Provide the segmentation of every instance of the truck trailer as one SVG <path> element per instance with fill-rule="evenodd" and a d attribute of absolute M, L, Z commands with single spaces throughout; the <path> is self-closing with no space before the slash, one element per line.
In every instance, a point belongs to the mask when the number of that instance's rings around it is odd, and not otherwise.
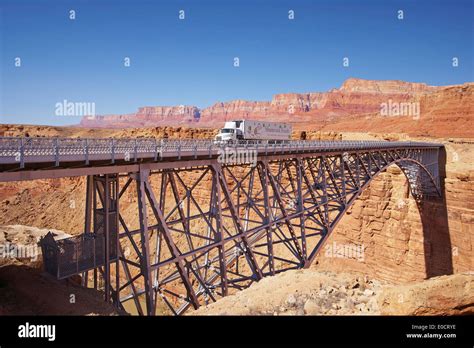
<path fill-rule="evenodd" d="M 225 122 L 224 126 L 216 136 L 214 141 L 221 143 L 229 143 L 236 142 L 240 140 L 247 140 L 247 141 L 263 143 L 265 142 L 270 143 L 280 143 L 291 140 L 292 128 L 292 124 L 252 120 L 240 120 L 234 121 Z"/>

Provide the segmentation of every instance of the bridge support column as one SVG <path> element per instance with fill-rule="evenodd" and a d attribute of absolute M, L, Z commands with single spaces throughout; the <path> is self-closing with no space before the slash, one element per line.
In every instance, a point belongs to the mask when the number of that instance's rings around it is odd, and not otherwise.
<path fill-rule="evenodd" d="M 116 306 L 119 306 L 118 294 L 117 290 L 119 285 L 118 249 L 119 247 L 118 229 L 119 221 L 119 194 L 118 190 L 119 186 L 118 174 L 109 174 L 105 175 L 100 175 L 88 176 L 86 180 L 86 202 L 84 232 L 86 234 L 92 234 L 97 242 L 102 244 L 97 246 L 94 252 L 94 262 L 102 264 L 102 266 L 93 269 L 93 285 L 96 290 L 101 285 L 98 281 L 103 280 L 104 297 L 107 302 L 113 301 Z M 111 264 L 115 264 L 115 291 L 111 285 Z M 83 272 L 83 285 L 88 286 L 89 276 L 89 272 Z"/>
<path fill-rule="evenodd" d="M 140 226 L 141 254 L 142 257 L 140 261 L 141 272 L 144 278 L 145 296 L 146 304 L 147 315 L 154 315 L 155 311 L 155 297 L 153 292 L 153 288 L 151 276 L 150 261 L 150 250 L 148 221 L 145 186 L 147 184 L 149 176 L 149 171 L 141 171 L 133 176 L 136 182 L 138 202 L 139 222 Z"/>

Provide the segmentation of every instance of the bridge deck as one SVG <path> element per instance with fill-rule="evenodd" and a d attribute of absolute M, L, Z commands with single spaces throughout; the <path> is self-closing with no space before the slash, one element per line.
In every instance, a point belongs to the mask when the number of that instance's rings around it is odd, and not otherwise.
<path fill-rule="evenodd" d="M 279 144 L 255 143 L 244 141 L 230 145 L 216 144 L 211 140 L 174 140 L 149 138 L 121 139 L 22 138 L 16 137 L 0 137 L 0 181 L 11 181 L 61 177 L 138 171 L 138 164 L 149 163 L 162 163 L 152 169 L 199 166 L 199 160 L 212 158 L 216 158 L 225 151 L 248 151 L 260 156 L 275 156 L 313 153 L 356 152 L 370 150 L 377 150 L 403 148 L 440 148 L 443 144 L 419 142 L 357 141 L 291 141 Z"/>

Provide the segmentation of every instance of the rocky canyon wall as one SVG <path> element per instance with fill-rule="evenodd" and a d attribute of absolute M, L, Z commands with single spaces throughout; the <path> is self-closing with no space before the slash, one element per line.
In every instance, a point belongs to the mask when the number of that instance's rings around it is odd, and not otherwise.
<path fill-rule="evenodd" d="M 417 94 L 415 98 L 411 99 L 406 95 L 402 98 L 407 98 L 404 102 L 412 102 L 416 104 L 406 104 L 417 107 L 417 113 L 405 115 L 401 114 L 381 115 L 380 111 L 366 109 L 367 113 L 351 114 L 334 119 L 330 122 L 322 122 L 320 129 L 325 130 L 334 130 L 346 132 L 352 132 L 371 131 L 381 133 L 387 132 L 408 134 L 413 136 L 470 138 L 474 137 L 474 129 L 471 125 L 474 121 L 474 83 L 467 83 L 462 85 L 435 88 L 426 93 Z M 385 103 L 392 99 L 392 105 L 397 105 L 394 98 L 390 97 L 385 100 L 382 98 L 377 101 Z"/>
<path fill-rule="evenodd" d="M 399 168 L 393 165 L 386 173 L 380 174 L 361 195 L 338 225 L 312 266 L 319 270 L 342 271 L 354 271 L 394 283 L 402 283 L 419 280 L 438 275 L 473 271 L 474 215 L 474 171 L 471 169 L 463 171 L 448 171 L 445 183 L 445 200 L 426 202 L 419 206 L 409 194 L 407 181 Z"/>
<path fill-rule="evenodd" d="M 415 132 L 421 125 L 427 127 L 432 119 L 442 123 L 451 123 L 456 119 L 468 122 L 472 113 L 472 92 L 474 88 L 472 82 L 462 85 L 443 87 L 429 86 L 425 84 L 391 80 L 378 81 L 350 78 L 344 82 L 339 89 L 332 89 L 326 92 L 302 93 L 283 93 L 274 95 L 271 101 L 257 101 L 235 100 L 224 102 L 218 102 L 211 106 L 201 109 L 195 106 L 166 106 L 140 107 L 136 113 L 120 115 L 88 116 L 83 118 L 80 125 L 84 127 L 106 127 L 113 128 L 174 125 L 195 125 L 221 127 L 225 121 L 237 119 L 263 119 L 306 124 L 313 129 L 320 129 L 328 125 L 334 129 L 340 125 L 345 131 L 376 129 L 375 125 L 383 127 L 380 131 L 397 123 L 400 131 Z M 413 103 L 421 109 L 419 115 L 395 115 L 400 117 L 392 118 L 382 117 L 381 112 L 382 104 L 392 104 Z"/>

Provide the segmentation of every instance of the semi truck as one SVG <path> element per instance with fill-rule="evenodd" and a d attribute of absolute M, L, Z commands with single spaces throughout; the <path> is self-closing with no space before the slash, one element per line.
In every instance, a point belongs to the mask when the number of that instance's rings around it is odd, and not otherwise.
<path fill-rule="evenodd" d="M 285 123 L 270 122 L 253 120 L 239 120 L 237 121 L 228 121 L 215 137 L 215 142 L 220 143 L 230 143 L 237 142 L 240 140 L 245 140 L 258 143 L 280 143 L 291 140 L 292 127 L 291 124 Z"/>

